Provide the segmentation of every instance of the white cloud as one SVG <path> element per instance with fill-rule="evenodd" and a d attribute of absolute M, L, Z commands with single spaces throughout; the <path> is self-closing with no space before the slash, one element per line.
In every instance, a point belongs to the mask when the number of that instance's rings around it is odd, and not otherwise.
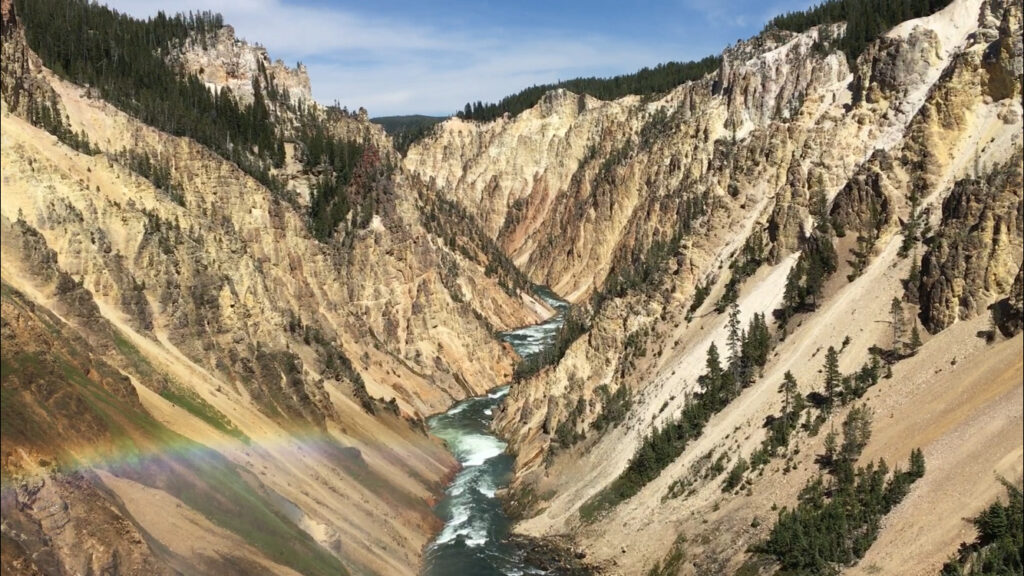
<path fill-rule="evenodd" d="M 711 25 L 736 29 L 741 29 L 751 25 L 744 10 L 738 8 L 736 4 L 719 0 L 684 0 L 683 4 L 691 10 L 701 15 Z"/>
<path fill-rule="evenodd" d="M 364 106 L 374 115 L 409 113 L 451 114 L 469 100 L 493 101 L 533 84 L 586 75 L 629 71 L 667 59 L 638 42 L 631 43 L 598 36 L 569 36 L 550 33 L 524 35 L 500 27 L 478 30 L 446 30 L 424 23 L 370 15 L 336 8 L 286 5 L 279 0 L 205 0 L 202 9 L 222 13 L 237 35 L 266 46 L 271 56 L 292 64 L 301 59 L 309 68 L 315 98 L 323 102 L 338 102 L 351 108 Z M 192 0 L 110 0 L 110 6 L 140 17 L 154 15 L 159 9 L 169 13 L 196 10 Z M 702 55 L 680 54 L 669 59 L 682 59 Z"/>

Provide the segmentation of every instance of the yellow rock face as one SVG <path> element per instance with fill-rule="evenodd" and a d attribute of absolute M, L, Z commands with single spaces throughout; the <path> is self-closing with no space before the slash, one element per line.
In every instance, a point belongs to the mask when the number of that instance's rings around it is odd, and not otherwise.
<path fill-rule="evenodd" d="M 481 124 L 451 118 L 400 158 L 383 132 L 364 117 L 313 107 L 334 135 L 368 141 L 394 170 L 381 208 L 364 227 L 325 243 L 312 238 L 305 219 L 314 177 L 303 171 L 295 144 L 287 145 L 281 198 L 197 142 L 156 131 L 46 71 L 18 33 L 4 35 L 4 95 L 17 85 L 55 100 L 73 130 L 85 132 L 99 152 L 82 155 L 24 120 L 25 107 L 4 100 L 0 143 L 4 362 L 4 568 L 28 573 L 34 567 L 101 572 L 117 561 L 124 571 L 309 573 L 311 563 L 356 573 L 414 574 L 438 523 L 431 509 L 457 464 L 442 444 L 425 433 L 425 417 L 510 380 L 516 357 L 494 332 L 539 321 L 552 311 L 532 297 L 498 285 L 487 250 L 462 237 L 449 242 L 427 231 L 426 202 L 441 198 L 460 206 L 527 276 L 585 308 L 604 297 L 591 326 L 557 364 L 513 386 L 494 424 L 516 454 L 516 474 L 507 498 L 525 535 L 570 535 L 593 563 L 611 573 L 646 573 L 684 534 L 690 573 L 728 573 L 738 569 L 813 473 L 824 435 L 800 437 L 788 462 L 774 461 L 739 494 L 724 494 L 713 461 L 728 467 L 760 446 L 766 419 L 779 411 L 781 375 L 791 370 L 804 394 L 820 388 L 823 348 L 841 348 L 840 369 L 851 374 L 868 360 L 870 347 L 891 344 L 890 301 L 907 293 L 910 317 L 937 333 L 862 400 L 875 411 L 875 429 L 864 456 L 902 463 L 912 448 L 923 447 L 929 468 L 857 570 L 884 573 L 934 573 L 970 530 L 962 521 L 998 494 L 995 472 L 1016 481 L 1021 475 L 1021 335 L 989 345 L 976 336 L 987 329 L 986 307 L 1010 294 L 1005 309 L 1021 310 L 1021 9 L 1018 1 L 954 0 L 944 11 L 890 30 L 853 63 L 820 43 L 822 32 L 768 33 L 727 49 L 719 71 L 653 99 L 630 97 L 611 102 L 554 90 L 524 114 Z M 758 266 L 733 284 L 742 322 L 780 308 L 791 269 L 823 222 L 837 230 L 838 272 L 825 284 L 817 310 L 791 321 L 755 382 L 708 422 L 701 436 L 636 495 L 598 518 L 581 518 L 580 507 L 617 477 L 650 431 L 675 417 L 694 396 L 710 344 L 726 351 L 726 317 L 716 308 L 746 253 L 756 252 Z M 294 101 L 311 101 L 308 76 L 237 40 L 227 27 L 208 44 L 186 43 L 168 57 L 212 86 L 251 99 L 253 78 L 270 79 Z M 116 155 L 126 149 L 146 152 L 170 165 L 178 190 L 170 195 L 122 165 Z M 901 258 L 902 229 L 913 217 L 934 241 Z M 620 420 L 598 425 L 613 396 L 623 390 L 630 403 Z M 283 126 L 298 120 L 283 106 L 271 112 Z M 915 262 L 928 263 L 912 287 L 905 282 Z"/>
<path fill-rule="evenodd" d="M 348 239 L 350 247 L 319 243 L 307 231 L 301 192 L 292 204 L 281 200 L 237 168 L 191 140 L 172 137 L 144 125 L 41 68 L 24 69 L 37 84 L 53 91 L 72 129 L 85 131 L 100 153 L 81 155 L 21 118 L 4 103 L 2 121 L 4 336 L 5 369 L 35 338 L 7 333 L 8 304 L 51 310 L 56 316 L 37 321 L 86 340 L 54 339 L 46 365 L 59 366 L 65 357 L 93 357 L 123 374 L 134 401 L 112 413 L 134 414 L 148 426 L 106 424 L 109 435 L 123 428 L 159 462 L 177 462 L 179 445 L 208 451 L 240 489 L 298 526 L 289 537 L 314 542 L 354 572 L 415 574 L 421 552 L 439 526 L 430 508 L 457 463 L 438 441 L 426 436 L 423 419 L 470 395 L 480 394 L 509 380 L 515 356 L 492 332 L 535 322 L 549 312 L 501 289 L 477 262 L 453 252 L 422 228 L 413 181 L 396 173 L 391 210 Z M 72 436 L 60 436 L 42 453 L 5 432 L 4 484 L 19 478 L 59 487 L 45 502 L 57 502 L 70 479 L 51 467 L 58 459 L 76 462 L 92 487 L 63 498 L 74 510 L 62 529 L 44 521 L 41 536 L 54 538 L 53 563 L 81 571 L 90 553 L 82 523 L 91 509 L 114 497 L 121 523 L 132 522 L 162 546 L 156 553 L 131 530 L 108 536 L 109 546 L 94 562 L 119 557 L 129 567 L 147 572 L 174 565 L 160 550 L 169 550 L 185 572 L 216 572 L 227 568 L 285 573 L 301 570 L 303 552 L 277 554 L 225 515 L 221 518 L 157 476 L 114 467 L 120 455 L 103 433 L 86 452 Z M 147 152 L 170 165 L 180 193 L 172 197 L 121 165 L 115 155 L 124 149 Z M 331 128 L 338 134 L 369 137 L 385 154 L 394 154 L 380 129 L 357 117 L 342 117 Z M 204 58 L 220 59 L 220 48 L 235 50 L 224 67 L 266 55 L 227 40 Z M 454 298 L 441 276 L 441 258 L 453 262 L 448 273 L 473 299 Z M 209 470 L 195 475 L 200 490 L 222 491 Z M 24 402 L 41 410 L 47 399 L 39 389 L 27 388 Z M 40 494 L 13 487 L 12 502 L 42 502 Z M 308 177 L 286 172 L 282 175 L 300 193 Z M 237 70 L 211 82 L 243 81 L 247 71 Z M 308 92 L 308 81 L 300 70 L 292 90 Z M 53 410 L 51 426 L 77 417 Z M 51 385 L 73 387 L 73 382 L 54 377 Z M 225 507 L 239 503 L 224 495 Z"/>
<path fill-rule="evenodd" d="M 957 470 L 970 456 L 946 448 L 961 431 L 977 425 L 996 445 L 968 468 L 988 471 L 980 492 L 956 501 L 961 510 L 977 510 L 1000 489 L 991 471 L 1019 479 L 1020 401 L 1000 404 L 1020 391 L 1019 337 L 990 353 L 973 335 L 988 324 L 986 306 L 1007 296 L 1023 259 L 1019 185 L 988 187 L 960 217 L 943 207 L 956 182 L 977 176 L 1010 183 L 1021 169 L 1019 5 L 958 0 L 934 16 L 902 24 L 867 49 L 851 69 L 843 56 L 816 47 L 817 30 L 800 35 L 768 34 L 726 50 L 720 71 L 650 102 L 631 97 L 606 103 L 562 92 L 549 94 L 532 110 L 482 126 L 453 119 L 411 149 L 404 165 L 471 209 L 529 275 L 581 304 L 615 274 L 690 223 L 678 250 L 668 256 L 658 280 L 604 303 L 590 331 L 572 345 L 560 363 L 513 387 L 495 425 L 517 453 L 517 476 L 508 498 L 523 517 L 517 529 L 532 535 L 572 534 L 594 562 L 614 573 L 643 573 L 669 552 L 678 533 L 686 536 L 686 556 L 698 571 L 729 573 L 749 558 L 745 550 L 770 530 L 776 507 L 790 506 L 813 468 L 821 437 L 801 440 L 796 472 L 772 466 L 752 482 L 751 495 L 723 496 L 720 476 L 700 477 L 708 458 L 748 456 L 761 443 L 765 418 L 779 410 L 778 385 L 785 370 L 793 370 L 805 394 L 819 387 L 823 348 L 845 346 L 842 369 L 851 373 L 867 360 L 869 346 L 889 346 L 889 301 L 902 295 L 913 259 L 933 259 L 945 287 L 935 300 L 908 306 L 915 323 L 934 309 L 953 324 L 865 401 L 876 410 L 873 456 L 902 463 L 912 447 L 890 441 L 902 434 L 895 409 L 954 382 L 947 366 L 972 366 L 998 373 L 999 390 L 978 379 L 963 383 L 965 393 L 991 398 L 949 416 L 944 399 L 927 409 L 919 444 L 942 471 L 920 481 L 926 494 L 976 482 L 978 477 Z M 755 234 L 765 239 L 764 266 L 738 286 L 741 318 L 780 308 L 786 280 L 806 237 L 824 217 L 846 233 L 836 241 L 841 263 L 817 311 L 791 326 L 757 382 L 710 422 L 703 435 L 641 492 L 599 519 L 581 519 L 579 508 L 620 474 L 650 430 L 678 414 L 694 392 L 711 342 L 726 350 L 725 316 L 714 311 L 744 245 Z M 933 574 L 964 537 L 965 526 L 927 529 L 928 507 L 922 497 L 899 513 L 901 526 L 915 525 L 914 543 L 892 530 L 870 553 L 884 572 L 909 545 L 904 564 Z M 912 195 L 931 235 L 957 247 L 919 246 L 917 255 L 899 256 L 902 226 L 910 216 Z M 623 386 L 633 403 L 623 422 L 605 431 L 595 427 L 609 396 Z M 688 313 L 698 283 L 711 289 L 705 303 Z M 566 447 L 558 437 L 560 425 L 587 439 Z M 687 497 L 667 497 L 672 482 L 691 482 Z M 1001 426 L 982 424 L 993 410 L 1008 410 Z M 818 194 L 828 202 L 825 215 L 814 212 Z M 687 194 L 702 206 L 691 221 Z M 869 239 L 870 250 L 857 257 L 860 236 Z"/>

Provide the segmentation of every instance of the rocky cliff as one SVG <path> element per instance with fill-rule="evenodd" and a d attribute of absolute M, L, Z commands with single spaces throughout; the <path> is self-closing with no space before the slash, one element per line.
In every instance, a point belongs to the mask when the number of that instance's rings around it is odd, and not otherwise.
<path fill-rule="evenodd" d="M 423 228 L 418 183 L 398 169 L 378 191 L 378 210 L 364 226 L 332 241 L 317 241 L 309 231 L 304 194 L 313 178 L 296 159 L 279 169 L 288 193 L 272 191 L 197 141 L 156 130 L 46 70 L 27 44 L 10 5 L 4 2 L 3 199 L 4 367 L 3 531 L 5 573 L 135 572 L 416 573 L 420 553 L 438 527 L 430 507 L 456 463 L 439 442 L 426 436 L 424 418 L 467 396 L 479 394 L 508 380 L 515 355 L 494 337 L 494 330 L 535 322 L 546 312 L 489 273 L 487 252 L 451 252 L 446 243 Z M 280 131 L 298 130 L 297 101 L 333 134 L 367 141 L 383 166 L 394 154 L 383 134 L 364 119 L 319 108 L 309 100 L 306 73 L 270 63 L 265 51 L 247 46 L 224 28 L 206 46 L 197 39 L 168 56 L 187 73 L 200 66 L 208 83 L 241 94 L 261 81 L 275 84 Z M 42 93 L 67 133 L 87 134 L 89 144 L 74 150 L 42 127 L 22 103 Z M 168 165 L 171 184 L 159 186 L 124 151 Z M 88 526 L 96 517 L 109 517 L 102 530 Z"/>
<path fill-rule="evenodd" d="M 248 105 L 264 101 L 284 153 L 263 175 L 229 154 L 154 128 L 46 69 L 27 43 L 10 3 L 3 1 L 2 199 L 3 361 L 3 564 L 5 573 L 414 573 L 438 521 L 429 508 L 456 465 L 441 443 L 425 434 L 424 417 L 511 379 L 516 358 L 493 334 L 551 313 L 528 294 L 529 282 L 544 283 L 574 302 L 575 339 L 558 361 L 515 383 L 494 422 L 516 455 L 515 479 L 505 498 L 522 534 L 568 537 L 580 558 L 606 574 L 770 572 L 779 566 L 751 551 L 818 472 L 828 435 L 858 403 L 876 414 L 861 459 L 901 462 L 920 447 L 928 466 L 852 573 L 934 573 L 970 530 L 964 522 L 1002 490 L 995 475 L 1019 480 L 1024 399 L 1021 388 L 1022 120 L 1021 6 L 1012 0 L 955 0 L 934 15 L 901 23 L 850 60 L 839 48 L 843 23 L 793 33 L 774 29 L 728 48 L 717 71 L 657 97 L 632 96 L 608 102 L 558 89 L 518 116 L 482 123 L 450 118 L 401 158 L 365 116 L 312 104 L 305 70 L 287 68 L 225 28 L 193 34 L 160 54 L 174 69 Z M 709 348 L 715 344 L 724 363 L 741 354 L 729 332 L 753 333 L 764 322 L 759 361 L 736 365 L 729 396 L 655 473 L 613 503 L 605 497 L 656 432 L 675 424 L 708 393 Z M 310 223 L 326 171 L 313 156 L 310 134 L 361 143 L 354 179 L 370 180 L 322 230 Z M 794 392 L 816 404 L 817 415 L 769 453 L 764 446 Z M 824 411 L 823 361 L 833 347 L 845 388 L 867 381 L 855 402 Z M 786 373 L 797 389 L 780 392 Z"/>
<path fill-rule="evenodd" d="M 273 61 L 264 47 L 252 45 L 236 37 L 233 27 L 227 25 L 208 35 L 195 35 L 174 49 L 168 57 L 171 62 L 181 67 L 184 72 L 197 75 L 214 90 L 226 89 L 249 103 L 255 98 L 255 86 L 268 88 L 285 102 L 297 104 L 316 104 L 312 96 L 310 80 L 305 66 L 299 63 L 293 68 L 289 68 L 280 60 Z"/>
<path fill-rule="evenodd" d="M 843 25 L 815 28 L 800 34 L 772 30 L 726 50 L 719 71 L 656 99 L 627 98 L 607 103 L 565 92 L 551 92 L 529 112 L 483 124 L 451 119 L 410 149 L 404 165 L 472 212 L 533 280 L 549 284 L 592 315 L 589 326 L 557 364 L 514 386 L 495 424 L 517 453 L 517 476 L 508 499 L 522 519 L 517 529 L 533 535 L 572 534 L 592 563 L 611 573 L 644 573 L 684 535 L 688 570 L 726 572 L 758 559 L 746 551 L 769 530 L 776 507 L 792 505 L 820 450 L 821 437 L 803 436 L 784 466 L 769 466 L 737 497 L 721 491 L 724 473 L 741 459 L 751 459 L 781 401 L 777 389 L 785 371 L 792 371 L 805 395 L 820 388 L 823 348 L 843 349 L 840 369 L 853 372 L 880 350 L 905 346 L 892 336 L 890 304 L 895 296 L 932 331 L 942 330 L 867 400 L 879 415 L 903 413 L 930 396 L 919 442 L 940 472 L 921 481 L 923 495 L 975 480 L 959 472 L 969 466 L 1019 478 L 1020 399 L 1020 390 L 1019 339 L 989 350 L 973 334 L 989 323 L 987 306 L 1009 294 L 1021 263 L 1020 198 L 1021 103 L 1020 6 L 1011 2 L 956 1 L 932 16 L 904 22 L 873 43 L 852 63 L 830 45 Z M 646 437 L 679 416 L 702 390 L 698 381 L 710 343 L 728 351 L 726 312 L 735 300 L 742 327 L 758 312 L 775 319 L 773 353 L 751 384 L 662 472 L 634 496 L 595 515 L 593 504 L 625 469 Z M 912 564 L 932 573 L 957 545 L 957 522 L 931 518 L 984 504 L 971 496 L 929 512 L 922 495 L 893 521 L 906 528 L 936 521 L 935 528 L 914 542 L 888 531 L 860 566 L 892 570 Z M 869 452 L 893 462 L 907 458 L 913 438 L 902 425 L 877 417 Z M 949 365 L 993 377 L 958 381 L 957 393 L 989 395 L 952 417 Z M 957 431 L 981 426 L 992 443 L 975 461 L 969 451 L 948 448 Z M 788 304 L 790 278 L 809 283 L 808 268 L 820 264 L 814 295 L 801 304 Z M 980 424 L 999 409 L 1009 414 L 999 428 Z M 978 491 L 992 498 L 1000 489 L 994 479 Z"/>
<path fill-rule="evenodd" d="M 1024 205 L 1021 174 L 1022 160 L 1019 152 L 1004 165 L 995 167 L 984 179 L 967 179 L 959 181 L 942 203 L 942 226 L 930 240 L 922 261 L 920 285 L 918 289 L 921 306 L 921 320 L 929 330 L 940 331 L 958 320 L 970 318 L 983 312 L 991 301 L 1009 293 L 1015 275 L 1014 268 L 1020 268 L 1017 259 L 1024 248 L 1020 243 L 1024 235 L 1024 226 L 1021 222 Z"/>

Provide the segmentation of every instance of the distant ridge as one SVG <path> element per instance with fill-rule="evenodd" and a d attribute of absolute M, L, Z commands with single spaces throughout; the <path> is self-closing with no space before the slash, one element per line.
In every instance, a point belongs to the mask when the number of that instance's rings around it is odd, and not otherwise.
<path fill-rule="evenodd" d="M 435 125 L 448 118 L 444 116 L 430 116 L 418 115 L 407 115 L 385 116 L 372 118 L 371 122 L 382 126 L 388 134 L 392 136 L 396 149 L 403 154 L 413 142 L 428 134 Z"/>

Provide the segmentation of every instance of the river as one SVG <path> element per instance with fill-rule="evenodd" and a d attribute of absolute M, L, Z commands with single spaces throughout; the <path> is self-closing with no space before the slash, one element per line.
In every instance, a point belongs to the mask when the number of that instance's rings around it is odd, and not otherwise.
<path fill-rule="evenodd" d="M 505 453 L 506 444 L 492 434 L 490 427 L 494 411 L 508 392 L 508 385 L 504 385 L 483 396 L 471 398 L 458 403 L 445 413 L 432 417 L 428 422 L 431 432 L 444 440 L 462 467 L 434 510 L 444 522 L 444 528 L 426 552 L 424 575 L 429 576 L 475 576 L 540 574 L 544 572 L 528 565 L 522 552 L 508 542 L 510 523 L 495 495 L 496 491 L 506 486 L 512 475 L 514 458 Z M 502 333 L 501 337 L 525 359 L 551 347 L 569 304 L 545 288 L 539 287 L 534 291 L 558 312 L 545 322 Z"/>

